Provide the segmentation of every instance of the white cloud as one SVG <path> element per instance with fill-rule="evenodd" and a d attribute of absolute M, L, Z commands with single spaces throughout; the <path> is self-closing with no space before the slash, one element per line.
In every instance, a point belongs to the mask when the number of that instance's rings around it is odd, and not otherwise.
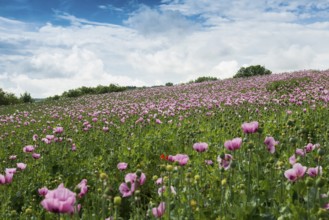
<path fill-rule="evenodd" d="M 321 12 L 329 5 L 323 0 L 311 3 L 305 0 L 293 0 L 286 4 L 283 0 L 253 1 L 225 1 L 163 0 L 163 6 L 151 8 L 144 6 L 130 15 L 123 26 L 91 21 L 65 13 L 56 12 L 57 18 L 69 21 L 71 25 L 63 27 L 48 23 L 37 29 L 27 23 L 0 17 L 0 87 L 18 95 L 26 90 L 34 97 L 45 97 L 61 93 L 66 90 L 83 86 L 93 86 L 115 83 L 122 85 L 153 85 L 157 84 L 186 82 L 201 76 L 214 76 L 220 78 L 232 77 L 242 65 L 263 65 L 274 72 L 280 72 L 304 69 L 328 69 L 329 49 L 327 42 L 329 35 L 328 22 L 323 21 L 326 15 Z M 321 13 L 317 14 L 311 10 L 318 8 Z"/>
<path fill-rule="evenodd" d="M 230 78 L 235 75 L 239 68 L 238 62 L 236 60 L 233 60 L 229 61 L 222 61 L 211 70 L 212 76 L 218 77 L 222 79 L 229 78 Z"/>
<path fill-rule="evenodd" d="M 140 34 L 153 36 L 158 35 L 174 35 L 174 37 L 182 37 L 194 31 L 199 28 L 199 25 L 190 21 L 184 17 L 181 13 L 174 11 L 161 11 L 156 9 L 152 9 L 146 6 L 142 5 L 137 11 L 131 14 L 131 15 L 124 23 L 133 29 L 138 30 Z"/>

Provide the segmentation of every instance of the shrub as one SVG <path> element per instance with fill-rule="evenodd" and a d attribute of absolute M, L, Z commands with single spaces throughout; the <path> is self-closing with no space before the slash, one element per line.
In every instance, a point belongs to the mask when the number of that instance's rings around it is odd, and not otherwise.
<path fill-rule="evenodd" d="M 256 66 L 242 67 L 241 67 L 237 73 L 233 76 L 233 78 L 237 78 L 248 77 L 260 75 L 270 75 L 272 72 L 264 67 L 259 65 L 254 65 Z"/>
<path fill-rule="evenodd" d="M 25 92 L 24 94 L 21 94 L 20 99 L 21 102 L 26 103 L 32 103 L 33 101 L 32 97 L 31 96 L 29 93 Z"/>
<path fill-rule="evenodd" d="M 207 76 L 201 76 L 203 77 L 199 77 L 193 82 L 195 83 L 199 83 L 209 81 L 215 81 L 219 80 L 215 77 Z"/>
<path fill-rule="evenodd" d="M 16 104 L 20 102 L 20 101 L 13 93 L 9 93 L 5 92 L 0 88 L 0 105 L 5 105 Z"/>

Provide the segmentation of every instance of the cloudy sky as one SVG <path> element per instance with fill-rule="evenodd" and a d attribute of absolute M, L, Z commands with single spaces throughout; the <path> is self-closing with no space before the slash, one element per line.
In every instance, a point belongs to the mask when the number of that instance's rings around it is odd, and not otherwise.
<path fill-rule="evenodd" d="M 168 82 L 178 83 L 187 82 L 200 76 L 213 76 L 224 79 L 233 76 L 241 66 L 260 64 L 276 73 L 306 69 L 329 70 L 329 0 L 312 1 L 308 0 L 147 0 L 0 0 L 0 87 L 19 96 L 26 91 L 36 98 L 41 98 L 59 94 L 66 90 L 83 86 L 107 85 L 111 83 L 122 85 L 150 86 L 164 84 Z"/>

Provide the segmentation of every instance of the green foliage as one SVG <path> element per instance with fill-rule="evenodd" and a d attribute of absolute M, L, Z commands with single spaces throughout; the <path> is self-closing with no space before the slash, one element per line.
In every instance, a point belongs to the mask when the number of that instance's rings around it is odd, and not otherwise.
<path fill-rule="evenodd" d="M 20 103 L 20 101 L 13 93 L 9 93 L 2 91 L 4 90 L 0 88 L 0 105 L 8 105 Z"/>
<path fill-rule="evenodd" d="M 266 90 L 270 92 L 275 92 L 273 91 L 285 93 L 293 91 L 294 89 L 299 87 L 302 83 L 306 83 L 310 82 L 311 79 L 308 77 L 303 77 L 299 78 L 293 78 L 289 79 L 281 80 L 270 82 L 266 84 Z"/>
<path fill-rule="evenodd" d="M 256 66 L 242 67 L 241 67 L 237 73 L 233 77 L 233 78 L 237 78 L 248 77 L 260 75 L 270 75 L 272 72 L 264 67 L 259 65 L 254 65 Z"/>
<path fill-rule="evenodd" d="M 122 92 L 122 91 L 135 89 L 137 87 L 131 86 L 125 86 L 127 87 L 117 85 L 115 84 L 111 84 L 108 86 L 99 85 L 96 87 L 85 87 L 87 86 L 80 87 L 76 89 L 72 89 L 64 92 L 61 96 L 48 97 L 47 99 L 50 100 L 57 100 L 61 97 L 75 98 L 78 97 L 85 95 L 89 95 L 102 94 L 116 92 Z"/>
<path fill-rule="evenodd" d="M 33 101 L 32 97 L 31 96 L 29 93 L 25 92 L 24 94 L 21 94 L 20 99 L 21 102 L 26 103 L 32 103 Z"/>
<path fill-rule="evenodd" d="M 173 86 L 173 83 L 172 82 L 168 82 L 164 85 L 167 86 Z"/>
<path fill-rule="evenodd" d="M 209 81 L 215 81 L 219 80 L 215 77 L 207 76 L 201 76 L 203 77 L 199 77 L 195 80 L 191 82 L 198 83 Z"/>

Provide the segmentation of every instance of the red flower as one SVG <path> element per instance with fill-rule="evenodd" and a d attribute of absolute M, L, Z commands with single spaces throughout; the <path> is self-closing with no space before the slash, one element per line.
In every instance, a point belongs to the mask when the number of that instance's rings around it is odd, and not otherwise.
<path fill-rule="evenodd" d="M 168 155 L 162 154 L 160 156 L 161 161 L 162 160 L 168 160 Z"/>

